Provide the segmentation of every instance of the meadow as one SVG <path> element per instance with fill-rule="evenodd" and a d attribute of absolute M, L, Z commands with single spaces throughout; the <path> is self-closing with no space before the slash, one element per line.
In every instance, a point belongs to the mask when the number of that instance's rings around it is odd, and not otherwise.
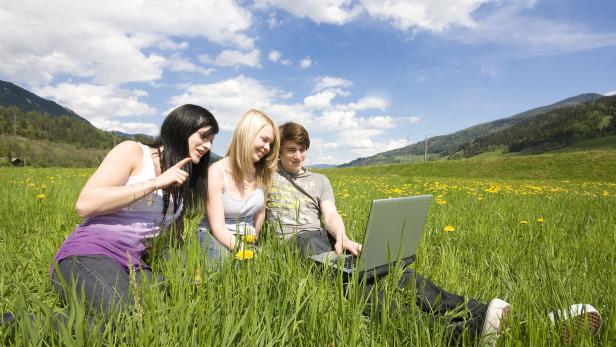
<path fill-rule="evenodd" d="M 413 291 L 395 291 L 395 275 L 379 282 L 387 300 L 396 300 L 404 305 L 392 311 L 387 308 L 366 318 L 362 313 L 364 303 L 356 297 L 361 285 L 350 284 L 346 297 L 340 275 L 300 259 L 296 250 L 264 236 L 262 248 L 253 260 L 229 260 L 217 271 L 211 268 L 199 247 L 194 233 L 199 217 L 190 219 L 185 230 L 187 245 L 154 260 L 154 270 L 165 278 L 133 289 L 138 300 L 133 310 L 114 315 L 110 320 L 95 318 L 92 327 L 85 323 L 84 307 L 63 305 L 50 285 L 49 268 L 54 253 L 79 220 L 72 206 L 91 169 L 66 169 L 0 168 L 0 311 L 14 313 L 18 318 L 14 324 L 0 327 L 0 344 L 29 345 L 280 345 L 402 345 L 439 346 L 447 343 L 447 325 L 416 309 Z M 336 193 L 337 204 L 351 238 L 361 239 L 371 199 L 424 194 L 434 195 L 417 259 L 410 267 L 450 291 L 487 302 L 496 296 L 512 303 L 513 315 L 498 345 L 508 346 L 560 345 L 559 332 L 547 320 L 549 310 L 567 307 L 570 303 L 592 303 L 603 315 L 603 327 L 595 337 L 582 328 L 573 335 L 572 345 L 616 345 L 616 178 L 592 171 L 614 163 L 602 163 L 585 167 L 585 175 L 571 162 L 571 171 L 545 159 L 536 168 L 535 178 L 518 177 L 516 167 L 475 173 L 465 161 L 437 162 L 438 167 L 401 166 L 397 169 L 326 170 Z M 466 336 L 462 345 L 474 345 Z M 55 319 L 59 314 L 68 317 L 60 322 Z M 558 174 L 540 175 L 548 169 Z"/>

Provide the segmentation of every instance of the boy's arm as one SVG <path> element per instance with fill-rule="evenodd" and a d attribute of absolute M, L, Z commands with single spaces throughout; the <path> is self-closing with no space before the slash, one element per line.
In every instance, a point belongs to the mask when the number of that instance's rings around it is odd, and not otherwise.
<path fill-rule="evenodd" d="M 340 254 L 345 250 L 357 256 L 361 250 L 361 244 L 351 240 L 346 236 L 344 223 L 336 208 L 335 203 L 330 200 L 320 202 L 320 208 L 325 226 L 325 229 L 336 239 L 335 248 L 336 254 Z"/>

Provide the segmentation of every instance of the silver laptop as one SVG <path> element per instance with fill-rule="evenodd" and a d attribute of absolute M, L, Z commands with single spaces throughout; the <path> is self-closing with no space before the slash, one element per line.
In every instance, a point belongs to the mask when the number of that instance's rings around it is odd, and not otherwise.
<path fill-rule="evenodd" d="M 432 195 L 417 196 L 385 199 L 372 201 L 370 212 L 362 244 L 362 251 L 358 257 L 348 254 L 338 255 L 333 251 L 318 254 L 311 257 L 315 261 L 333 266 L 348 274 L 358 272 L 365 274 L 377 273 L 379 269 L 386 268 L 398 261 L 405 265 L 414 260 L 421 238 Z"/>

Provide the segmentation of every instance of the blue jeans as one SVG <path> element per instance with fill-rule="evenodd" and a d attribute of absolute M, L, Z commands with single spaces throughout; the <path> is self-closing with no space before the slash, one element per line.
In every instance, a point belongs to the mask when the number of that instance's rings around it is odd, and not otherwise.
<path fill-rule="evenodd" d="M 58 264 L 58 270 L 54 271 L 52 279 L 53 285 L 64 301 L 68 303 L 72 298 L 70 290 L 75 285 L 77 298 L 81 300 L 81 294 L 83 290 L 85 307 L 92 313 L 100 313 L 107 314 L 133 304 L 134 300 L 130 288 L 130 275 L 128 271 L 110 257 L 101 255 L 90 255 L 86 256 L 72 256 L 61 260 Z M 144 277 L 152 280 L 152 273 L 148 270 L 135 270 L 135 280 L 139 286 Z"/>
<path fill-rule="evenodd" d="M 406 268 L 398 282 L 398 289 L 414 289 L 416 293 L 416 304 L 422 311 L 438 317 L 442 317 L 448 320 L 451 325 L 453 337 L 459 337 L 467 328 L 472 338 L 479 336 L 485 319 L 487 305 L 474 299 L 465 300 L 463 296 L 448 292 L 409 268 Z M 299 233 L 291 239 L 303 256 L 309 256 L 334 250 L 335 240 L 324 229 L 312 231 L 304 231 Z M 366 281 L 364 295 L 368 299 L 363 313 L 369 316 L 373 305 L 371 304 L 373 296 L 371 294 L 374 284 L 374 278 Z M 374 297 L 376 299 L 375 306 L 379 310 L 383 304 L 383 293 L 379 290 Z M 460 315 L 449 315 L 449 313 L 462 311 L 466 314 Z M 391 304 L 391 310 L 398 305 L 394 300 Z"/>
<path fill-rule="evenodd" d="M 207 251 L 207 257 L 215 268 L 219 268 L 222 261 L 230 255 L 230 251 L 224 246 L 207 230 L 203 229 L 197 233 L 201 247 Z"/>

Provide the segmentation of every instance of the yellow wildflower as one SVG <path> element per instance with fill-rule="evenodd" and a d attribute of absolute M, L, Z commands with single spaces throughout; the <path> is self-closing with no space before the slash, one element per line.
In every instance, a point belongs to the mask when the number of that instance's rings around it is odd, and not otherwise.
<path fill-rule="evenodd" d="M 194 284 L 197 286 L 199 286 L 201 282 L 201 277 L 200 268 L 198 265 L 195 270 L 194 277 Z"/>
<path fill-rule="evenodd" d="M 41 193 L 37 195 L 37 199 L 40 200 L 46 199 L 45 198 L 45 194 Z"/>
<path fill-rule="evenodd" d="M 256 235 L 250 234 L 248 234 L 244 236 L 245 242 L 251 244 L 255 243 L 256 239 Z"/>
<path fill-rule="evenodd" d="M 252 259 L 254 256 L 254 252 L 251 250 L 240 250 L 235 254 L 235 258 L 239 260 L 245 260 Z"/>
<path fill-rule="evenodd" d="M 445 232 L 452 232 L 456 230 L 454 226 L 450 225 L 448 225 L 443 228 L 444 233 Z"/>
<path fill-rule="evenodd" d="M 601 194 L 604 196 L 609 196 L 609 193 L 606 191 L 605 191 Z"/>
<path fill-rule="evenodd" d="M 537 222 L 541 223 L 542 225 L 545 221 L 546 220 L 542 217 L 541 217 L 537 219 Z"/>

